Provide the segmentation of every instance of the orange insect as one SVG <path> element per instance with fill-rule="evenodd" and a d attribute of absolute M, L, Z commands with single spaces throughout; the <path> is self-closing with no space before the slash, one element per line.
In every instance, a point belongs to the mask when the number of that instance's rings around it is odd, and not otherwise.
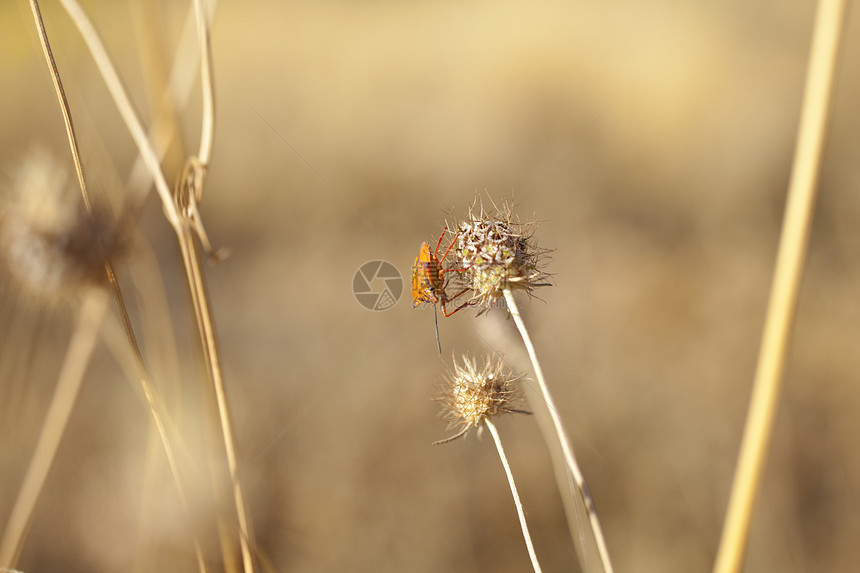
<path fill-rule="evenodd" d="M 437 303 L 441 303 L 442 313 L 446 318 L 471 304 L 466 302 L 449 312 L 447 308 L 448 303 L 465 293 L 469 289 L 464 289 L 452 297 L 448 296 L 446 290 L 446 281 L 442 274 L 450 272 L 458 272 L 466 269 L 443 269 L 442 264 L 456 241 L 456 237 L 444 252 L 441 258 L 438 258 L 438 253 L 447 228 L 444 228 L 435 248 L 431 253 L 429 242 L 423 242 L 413 265 L 412 284 L 413 308 L 417 307 L 422 303 L 429 303 L 434 305 L 434 316 Z M 436 325 L 437 344 L 441 353 L 441 346 L 438 333 L 438 319 Z"/>

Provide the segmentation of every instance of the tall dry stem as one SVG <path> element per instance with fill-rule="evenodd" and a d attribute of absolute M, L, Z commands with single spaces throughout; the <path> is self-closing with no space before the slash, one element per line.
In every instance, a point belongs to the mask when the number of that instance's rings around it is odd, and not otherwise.
<path fill-rule="evenodd" d="M 562 449 L 565 465 L 577 488 L 587 512 L 591 531 L 597 546 L 599 558 L 604 572 L 609 573 L 613 571 L 608 550 L 593 500 L 583 474 L 578 464 L 563 426 L 562 420 L 546 381 L 533 344 L 527 329 L 520 314 L 518 305 L 510 288 L 504 288 L 504 296 L 510 313 L 516 324 L 528 353 L 534 369 L 542 397 L 546 404 L 556 433 L 557 439 Z M 588 568 L 587 555 L 580 555 L 584 567 Z"/>
<path fill-rule="evenodd" d="M 793 322 L 809 238 L 816 193 L 816 186 L 841 31 L 843 23 L 844 4 L 843 0 L 821 0 L 818 5 L 795 155 L 773 281 L 752 393 L 733 486 L 714 569 L 714 573 L 731 573 L 740 569 L 746 550 L 750 520 L 770 441 L 781 388 L 789 338 Z"/>

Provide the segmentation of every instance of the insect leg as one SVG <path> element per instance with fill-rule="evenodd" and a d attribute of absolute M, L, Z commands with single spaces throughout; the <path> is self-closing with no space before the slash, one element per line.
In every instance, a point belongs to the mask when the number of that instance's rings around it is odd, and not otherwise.
<path fill-rule="evenodd" d="M 461 234 L 461 232 L 459 232 L 454 235 L 454 237 L 448 247 L 444 253 L 441 258 L 438 259 L 440 263 L 445 259 Z M 437 254 L 439 246 L 437 244 L 437 249 L 435 254 Z M 445 231 L 447 227 L 443 231 L 443 237 Z M 440 245 L 441 243 L 441 236 L 440 238 Z"/>
<path fill-rule="evenodd" d="M 466 307 L 472 306 L 472 302 L 468 301 L 463 303 L 451 312 L 448 313 L 446 303 L 450 300 L 452 300 L 461 294 L 466 291 L 465 290 L 460 293 L 451 299 L 446 300 L 442 304 L 442 312 L 445 317 L 449 317 Z"/>
<path fill-rule="evenodd" d="M 438 251 L 441 245 L 441 243 L 447 230 L 447 226 L 445 226 L 442 231 L 442 233 L 440 236 L 435 249 L 433 253 L 434 258 L 438 255 Z M 446 253 L 447 255 L 447 250 Z"/>

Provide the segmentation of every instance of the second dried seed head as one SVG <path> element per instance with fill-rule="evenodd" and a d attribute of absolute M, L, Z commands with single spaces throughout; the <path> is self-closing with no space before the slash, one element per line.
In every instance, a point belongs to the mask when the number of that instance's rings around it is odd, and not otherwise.
<path fill-rule="evenodd" d="M 444 443 L 464 435 L 473 428 L 477 428 L 484 420 L 503 413 L 526 413 L 517 409 L 521 399 L 516 384 L 524 377 L 514 374 L 504 366 L 504 359 L 500 356 L 495 360 L 487 357 L 480 368 L 475 359 L 465 355 L 461 364 L 455 362 L 453 371 L 446 378 L 437 399 L 442 405 L 442 418 L 452 427 L 458 428 L 458 433 L 451 437 L 435 443 Z"/>

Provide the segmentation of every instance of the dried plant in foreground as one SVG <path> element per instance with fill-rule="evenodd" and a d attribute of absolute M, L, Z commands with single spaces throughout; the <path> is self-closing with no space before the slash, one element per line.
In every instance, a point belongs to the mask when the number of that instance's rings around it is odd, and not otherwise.
<path fill-rule="evenodd" d="M 238 469 L 238 461 L 220 359 L 220 353 L 198 248 L 194 237 L 200 238 L 203 248 L 211 255 L 215 253 L 209 247 L 197 206 L 202 198 L 203 181 L 211 160 L 215 123 L 213 77 L 208 22 L 203 0 L 195 0 L 194 5 L 201 61 L 202 106 L 201 139 L 197 154 L 187 159 L 187 168 L 172 192 L 159 163 L 158 155 L 149 140 L 137 113 L 101 40 L 88 17 L 76 0 L 59 0 L 82 35 L 128 130 L 137 147 L 152 178 L 161 200 L 165 217 L 174 230 L 181 252 L 208 373 L 216 399 L 216 408 L 232 489 L 243 568 L 246 573 L 255 570 L 254 556 L 255 542 Z"/>
<path fill-rule="evenodd" d="M 194 237 L 195 231 L 205 250 L 210 251 L 197 207 L 202 195 L 202 181 L 211 157 L 214 127 L 214 103 L 208 25 L 202 0 L 195 0 L 194 5 L 199 41 L 201 64 L 203 111 L 201 142 L 198 154 L 188 160 L 194 166 L 197 176 L 190 178 L 193 184 L 186 184 L 189 178 L 184 177 L 175 195 L 170 192 L 156 154 L 151 147 L 136 113 L 97 32 L 76 0 L 60 0 L 84 39 L 133 138 L 137 144 L 163 201 L 165 215 L 176 232 L 183 254 L 207 364 L 217 400 L 217 414 L 220 420 L 238 520 L 238 530 L 244 571 L 251 571 L 255 568 L 252 555 L 253 539 L 237 471 L 235 451 L 221 375 L 216 342 Z M 65 96 L 57 67 L 53 57 L 37 0 L 30 0 L 31 9 L 44 53 L 60 104 L 84 202 L 89 213 L 93 214 L 81 163 L 69 106 Z M 104 259 L 103 268 L 114 294 L 129 341 L 140 369 L 142 383 L 174 474 L 175 466 L 166 437 L 158 403 L 153 393 L 149 380 L 109 258 Z M 199 546 L 195 541 L 198 569 L 205 570 Z M 182 490 L 177 477 L 177 485 L 183 498 Z"/>
<path fill-rule="evenodd" d="M 462 366 L 455 362 L 453 371 L 445 380 L 437 399 L 442 405 L 442 418 L 447 421 L 449 427 L 459 427 L 460 431 L 455 435 L 433 444 L 444 444 L 465 435 L 473 428 L 480 429 L 482 423 L 488 428 L 492 435 L 510 486 L 527 548 L 534 570 L 539 573 L 541 570 L 528 529 L 523 508 L 508 461 L 497 430 L 491 419 L 495 416 L 507 413 L 528 413 L 514 408 L 520 401 L 515 384 L 523 378 L 505 370 L 503 358 L 499 356 L 496 361 L 486 360 L 482 368 L 478 368 L 475 359 L 464 356 Z"/>

